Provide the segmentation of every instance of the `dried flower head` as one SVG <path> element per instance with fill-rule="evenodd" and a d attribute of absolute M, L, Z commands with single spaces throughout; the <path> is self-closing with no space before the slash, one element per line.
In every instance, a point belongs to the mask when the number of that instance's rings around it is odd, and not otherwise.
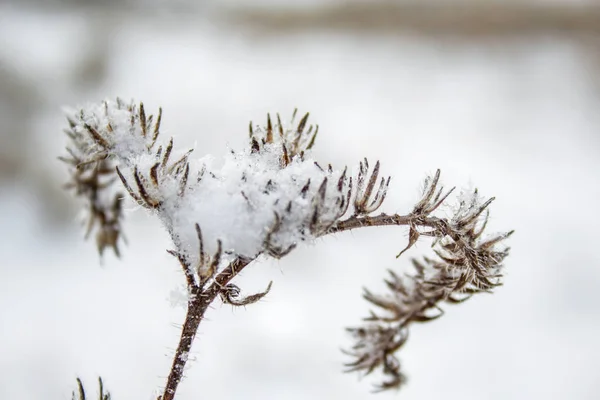
<path fill-rule="evenodd" d="M 396 388 L 406 381 L 400 370 L 400 364 L 395 354 L 404 344 L 408 337 L 408 329 L 411 324 L 432 321 L 443 315 L 441 303 L 461 303 L 477 293 L 488 292 L 501 284 L 502 262 L 508 254 L 508 248 L 499 249 L 497 245 L 510 236 L 513 231 L 486 238 L 482 238 L 488 219 L 487 208 L 494 198 L 481 203 L 477 191 L 461 197 L 458 207 L 450 220 L 429 217 L 444 201 L 453 189 L 444 194 L 443 188 L 439 187 L 439 170 L 434 177 L 426 180 L 424 195 L 409 216 L 410 222 L 409 244 L 398 256 L 413 245 L 421 235 L 433 237 L 434 258 L 424 257 L 422 261 L 413 258 L 414 274 L 401 277 L 390 269 L 389 278 L 385 281 L 388 291 L 385 295 L 376 295 L 365 288 L 363 297 L 381 312 L 371 311 L 363 326 L 348 329 L 356 342 L 348 353 L 355 359 L 347 364 L 350 371 L 362 371 L 367 374 L 380 367 L 387 379 L 377 386 L 378 390 Z M 419 230 L 418 225 L 427 226 L 426 230 Z"/>
<path fill-rule="evenodd" d="M 219 168 L 210 155 L 196 160 L 190 160 L 191 150 L 175 155 L 173 138 L 166 143 L 159 143 L 161 112 L 156 120 L 146 114 L 143 105 L 127 105 L 119 100 L 85 108 L 70 115 L 70 128 L 67 132 L 71 141 L 68 151 L 71 157 L 62 159 L 73 166 L 71 187 L 76 187 L 76 194 L 85 198 L 90 206 L 89 230 L 97 220 L 101 226 L 97 234 L 100 250 L 109 245 L 117 251 L 116 244 L 121 232 L 121 203 L 112 185 L 117 176 L 135 202 L 157 214 L 173 238 L 177 254 L 187 262 L 196 266 L 194 273 L 204 275 L 211 269 L 208 254 L 223 253 L 233 256 L 255 258 L 260 252 L 279 257 L 288 253 L 297 243 L 325 232 L 347 209 L 351 186 L 345 171 L 334 170 L 331 166 L 325 169 L 305 155 L 314 142 L 317 130 L 307 126 L 308 113 L 296 125 L 284 126 L 279 116 L 277 124 L 273 126 L 269 117 L 266 129 L 251 129 L 250 147 L 240 152 L 228 152 Z"/>

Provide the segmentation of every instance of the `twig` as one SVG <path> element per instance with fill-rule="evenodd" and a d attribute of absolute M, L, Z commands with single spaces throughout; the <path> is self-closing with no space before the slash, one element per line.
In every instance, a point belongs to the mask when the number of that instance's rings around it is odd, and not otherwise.
<path fill-rule="evenodd" d="M 179 342 L 163 394 L 156 400 L 173 400 L 178 386 L 182 378 L 184 370 L 192 344 L 199 326 L 204 317 L 205 312 L 226 285 L 243 269 L 253 260 L 241 258 L 237 258 L 215 277 L 211 285 L 204 290 L 202 286 L 196 285 L 192 286 L 190 293 L 190 299 L 188 303 L 186 316 Z"/>

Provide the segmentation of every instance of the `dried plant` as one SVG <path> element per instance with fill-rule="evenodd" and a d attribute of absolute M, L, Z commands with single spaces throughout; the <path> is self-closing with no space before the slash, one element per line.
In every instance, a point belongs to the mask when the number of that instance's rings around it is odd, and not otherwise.
<path fill-rule="evenodd" d="M 250 124 L 248 149 L 238 152 L 232 151 L 226 155 L 222 166 L 215 167 L 211 157 L 191 159 L 191 151 L 175 151 L 173 138 L 163 142 L 160 133 L 162 110 L 155 117 L 146 114 L 143 104 L 125 103 L 118 99 L 68 112 L 68 156 L 60 158 L 69 165 L 73 177 L 66 187 L 85 200 L 87 213 L 86 238 L 95 230 L 97 247 L 101 256 L 108 247 L 119 257 L 119 243 L 124 240 L 121 186 L 137 204 L 147 209 L 160 219 L 172 238 L 174 248 L 167 251 L 179 261 L 186 280 L 188 294 L 187 313 L 165 388 L 158 400 L 173 400 L 181 379 L 195 335 L 207 309 L 217 299 L 234 306 L 244 306 L 258 301 L 269 292 L 272 282 L 262 292 L 245 296 L 232 280 L 261 254 L 277 258 L 286 256 L 300 243 L 333 233 L 371 226 L 403 225 L 409 228 L 408 245 L 398 255 L 410 248 L 423 236 L 432 238 L 435 257 L 412 261 L 417 273 L 403 278 L 392 270 L 386 283 L 389 293 L 380 296 L 365 289 L 364 297 L 380 311 L 371 313 L 362 326 L 348 329 L 356 343 L 347 352 L 352 358 L 347 369 L 368 374 L 378 369 L 387 377 L 377 389 L 398 388 L 405 381 L 395 354 L 405 342 L 410 323 L 430 321 L 442 315 L 441 302 L 459 303 L 480 292 L 489 292 L 500 283 L 502 263 L 509 251 L 500 245 L 512 232 L 484 238 L 490 200 L 481 201 L 477 193 L 463 193 L 451 219 L 434 215 L 454 190 L 444 191 L 439 182 L 440 171 L 426 180 L 422 197 L 408 215 L 375 213 L 383 205 L 391 178 L 380 177 L 380 163 L 370 166 L 367 158 L 360 162 L 356 174 L 317 163 L 310 156 L 319 128 L 308 126 L 308 113 L 296 123 L 296 111 L 287 125 L 277 114 L 275 124 L 268 115 L 265 128 Z"/>

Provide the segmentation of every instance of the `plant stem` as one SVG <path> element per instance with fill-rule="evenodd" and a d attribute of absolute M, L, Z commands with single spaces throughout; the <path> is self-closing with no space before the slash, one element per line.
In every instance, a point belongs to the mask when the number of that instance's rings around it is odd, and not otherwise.
<path fill-rule="evenodd" d="M 157 400 L 173 400 L 178 386 L 181 380 L 191 347 L 200 323 L 204 317 L 205 312 L 219 294 L 224 286 L 228 283 L 246 266 L 253 260 L 250 259 L 237 258 L 215 277 L 211 285 L 205 291 L 203 285 L 193 285 L 190 289 L 190 299 L 188 302 L 187 311 L 179 342 L 163 394 Z"/>
<path fill-rule="evenodd" d="M 363 215 L 359 216 L 355 215 L 338 222 L 324 232 L 321 236 L 333 233 L 337 233 L 358 228 L 378 226 L 391 226 L 412 225 L 432 227 L 437 227 L 445 225 L 445 221 L 439 218 L 416 215 L 415 214 L 401 215 L 396 214 L 392 215 L 388 215 L 383 213 L 376 216 L 371 216 Z"/>
<path fill-rule="evenodd" d="M 199 326 L 208 308 L 226 285 L 245 267 L 253 260 L 242 258 L 237 258 L 215 277 L 209 287 L 204 290 L 204 283 L 198 284 L 188 277 L 188 284 L 190 288 L 190 299 L 187 306 L 187 311 L 179 342 L 163 394 L 157 400 L 173 400 L 178 386 L 181 380 L 191 347 Z M 435 217 L 421 217 L 410 214 L 405 216 L 381 214 L 377 216 L 353 216 L 338 223 L 326 231 L 322 235 L 370 226 L 409 225 L 413 224 L 432 227 L 440 224 L 441 220 Z"/>

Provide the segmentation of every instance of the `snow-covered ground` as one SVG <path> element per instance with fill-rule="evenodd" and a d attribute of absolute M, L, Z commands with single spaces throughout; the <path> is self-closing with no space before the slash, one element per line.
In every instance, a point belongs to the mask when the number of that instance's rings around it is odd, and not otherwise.
<path fill-rule="evenodd" d="M 200 330 L 189 369 L 179 391 L 179 399 L 392 399 L 595 399 L 600 389 L 600 299 L 600 256 L 595 248 L 599 214 L 595 207 L 600 194 L 600 89 L 588 48 L 573 40 L 550 36 L 468 43 L 450 39 L 321 32 L 275 36 L 252 34 L 201 16 L 103 18 L 76 12 L 25 11 L 7 7 L 0 9 L 0 60 L 36 86 L 47 105 L 31 112 L 30 124 L 37 129 L 28 155 L 33 170 L 58 187 L 67 176 L 57 159 L 65 144 L 60 106 L 118 96 L 143 100 L 148 110 L 164 107 L 163 131 L 184 146 L 194 146 L 199 156 L 209 153 L 217 156 L 246 145 L 248 121 L 263 122 L 267 112 L 309 111 L 320 129 L 314 157 L 338 165 L 355 165 L 363 156 L 381 160 L 383 172 L 394 176 L 384 212 L 409 211 L 425 175 L 440 167 L 445 184 L 479 188 L 482 194 L 498 198 L 492 206 L 491 230 L 514 229 L 504 288 L 456 307 L 449 307 L 441 320 L 415 328 L 400 357 L 410 382 L 400 393 L 370 394 L 370 380 L 339 372 L 345 359 L 339 349 L 350 343 L 342 328 L 355 324 L 369 309 L 360 296 L 362 286 L 381 288 L 386 268 L 406 269 L 408 257 L 428 251 L 426 242 L 399 261 L 394 257 L 405 244 L 408 232 L 394 228 L 365 230 L 319 240 L 315 245 L 300 248 L 281 261 L 264 260 L 246 271 L 238 282 L 246 291 L 261 290 L 272 279 L 274 287 L 265 300 L 241 310 L 217 304 Z M 130 243 L 121 262 L 109 256 L 101 267 L 92 242 L 84 242 L 74 208 L 62 225 L 50 224 L 44 199 L 31 181 L 2 181 L 0 199 L 0 399 L 67 399 L 78 375 L 93 392 L 96 377 L 101 374 L 116 399 L 150 399 L 165 380 L 183 320 L 183 308 L 171 305 L 183 282 L 178 265 L 165 251 L 171 244 L 157 223 L 130 204 L 125 230 Z M 91 86 L 72 79 L 79 63 L 99 43 L 92 38 L 104 31 L 101 80 Z M 67 193 L 57 203 L 72 204 Z"/>

